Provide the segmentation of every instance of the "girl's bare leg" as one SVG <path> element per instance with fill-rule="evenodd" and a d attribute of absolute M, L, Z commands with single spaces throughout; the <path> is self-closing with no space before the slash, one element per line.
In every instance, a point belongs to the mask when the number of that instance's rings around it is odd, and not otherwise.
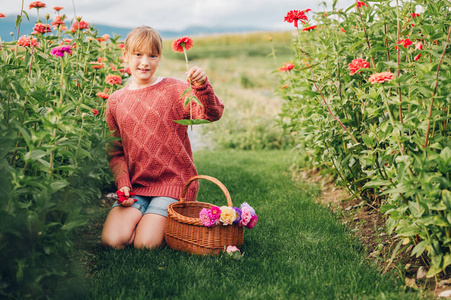
<path fill-rule="evenodd" d="M 149 248 L 160 247 L 163 241 L 164 237 L 164 230 L 167 218 L 161 215 L 150 213 L 144 215 L 136 228 L 136 232 L 134 240 L 134 244 L 135 248 Z"/>
<path fill-rule="evenodd" d="M 135 230 L 137 225 L 140 221 L 142 217 L 141 211 L 132 207 L 127 207 L 120 206 L 112 208 L 104 224 L 101 237 L 102 244 L 105 246 L 109 246 L 118 249 L 122 248 L 133 243 L 135 236 Z"/>

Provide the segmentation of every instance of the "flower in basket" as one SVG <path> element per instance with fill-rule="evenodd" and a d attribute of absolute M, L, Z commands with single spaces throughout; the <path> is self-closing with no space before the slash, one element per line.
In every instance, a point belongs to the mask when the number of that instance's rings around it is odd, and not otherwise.
<path fill-rule="evenodd" d="M 221 214 L 221 208 L 217 206 L 212 206 L 210 210 L 211 211 L 211 215 L 212 217 L 216 223 L 217 224 L 219 224 L 219 222 Z"/>
<path fill-rule="evenodd" d="M 240 250 L 235 246 L 229 245 L 228 247 L 224 246 L 225 252 L 233 259 L 237 259 L 237 260 L 242 258 L 242 255 Z"/>
<path fill-rule="evenodd" d="M 211 210 L 206 208 L 204 208 L 200 211 L 199 216 L 199 217 L 203 225 L 207 227 L 212 227 L 215 225 L 216 221 L 213 217 Z"/>
<path fill-rule="evenodd" d="M 239 223 L 241 220 L 241 216 L 242 212 L 240 208 L 236 207 L 234 207 L 234 209 L 236 213 L 236 218 L 234 222 L 234 224 L 239 224 Z"/>
<path fill-rule="evenodd" d="M 258 218 L 258 216 L 257 215 L 253 215 L 251 218 L 251 219 L 247 225 L 245 226 L 247 229 L 251 229 L 256 225 Z"/>
<path fill-rule="evenodd" d="M 220 206 L 221 213 L 220 218 L 220 222 L 222 222 L 224 226 L 233 224 L 233 223 L 236 219 L 236 212 L 232 207 L 226 206 L 222 206 L 221 208 Z"/>

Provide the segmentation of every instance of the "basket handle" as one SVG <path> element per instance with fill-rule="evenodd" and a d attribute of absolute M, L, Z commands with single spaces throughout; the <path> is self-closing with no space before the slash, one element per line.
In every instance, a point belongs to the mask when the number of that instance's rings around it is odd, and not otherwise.
<path fill-rule="evenodd" d="M 189 179 L 183 188 L 182 193 L 180 198 L 180 202 L 182 202 L 186 201 L 186 194 L 189 188 L 190 184 L 194 181 L 198 179 L 203 179 L 208 180 L 214 183 L 220 187 L 224 194 L 227 200 L 228 206 L 233 208 L 233 204 L 229 192 L 225 186 L 217 179 L 213 177 L 204 175 L 196 175 Z"/>

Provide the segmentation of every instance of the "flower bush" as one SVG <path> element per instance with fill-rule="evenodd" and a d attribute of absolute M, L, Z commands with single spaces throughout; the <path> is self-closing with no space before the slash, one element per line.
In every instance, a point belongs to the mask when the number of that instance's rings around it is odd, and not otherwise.
<path fill-rule="evenodd" d="M 443 1 L 400 1 L 394 3 L 390 1 L 368 2 L 357 1 L 345 10 L 334 6 L 330 11 L 319 13 L 314 16 L 317 28 L 310 32 L 303 32 L 301 28 L 296 28 L 296 38 L 292 40 L 295 68 L 290 71 L 290 77 L 281 77 L 279 93 L 286 99 L 281 115 L 281 125 L 286 131 L 297 135 L 300 141 L 298 148 L 306 153 L 310 164 L 336 176 L 337 183 L 347 189 L 352 197 L 370 205 L 381 204 L 381 212 L 388 216 L 388 232 L 394 232 L 403 245 L 413 244 L 412 255 L 423 258 L 430 266 L 427 276 L 432 277 L 445 270 L 451 265 L 451 168 L 450 92 L 451 66 L 449 43 L 451 32 L 449 6 Z M 310 20 L 302 18 L 304 28 L 308 28 Z M 301 61 L 310 62 L 307 67 Z"/>

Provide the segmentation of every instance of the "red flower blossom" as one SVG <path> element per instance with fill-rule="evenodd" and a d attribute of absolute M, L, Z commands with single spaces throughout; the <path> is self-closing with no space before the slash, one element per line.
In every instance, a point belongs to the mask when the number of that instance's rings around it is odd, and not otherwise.
<path fill-rule="evenodd" d="M 343 28 L 340 28 L 340 31 L 345 32 L 347 31 Z"/>
<path fill-rule="evenodd" d="M 97 92 L 96 95 L 97 96 L 103 99 L 107 99 L 109 98 L 109 94 L 108 94 L 104 92 Z"/>
<path fill-rule="evenodd" d="M 285 22 L 294 23 L 294 27 L 298 27 L 298 23 L 299 19 L 302 23 L 306 23 L 303 20 L 308 21 L 308 19 L 304 12 L 310 11 L 310 9 L 309 9 L 302 11 L 296 10 L 292 10 L 288 12 L 284 19 Z"/>
<path fill-rule="evenodd" d="M 380 83 L 388 82 L 394 79 L 394 74 L 389 71 L 387 72 L 375 73 L 369 77 L 369 81 L 373 84 Z"/>
<path fill-rule="evenodd" d="M 187 52 L 193 45 L 193 40 L 190 38 L 186 36 L 185 36 L 174 41 L 171 46 L 172 50 L 176 52 L 184 52 L 184 48 Z"/>
<path fill-rule="evenodd" d="M 285 85 L 281 87 L 282 89 L 286 89 L 288 86 L 289 85 Z"/>
<path fill-rule="evenodd" d="M 405 40 L 401 40 L 397 42 L 397 46 L 398 45 L 402 44 L 404 47 L 405 48 L 406 48 L 410 45 L 414 43 L 409 39 L 403 39 Z M 399 47 L 395 46 L 396 49 L 399 49 L 397 48 Z"/>
<path fill-rule="evenodd" d="M 99 62 L 99 63 L 107 59 L 100 57 L 96 60 Z"/>
<path fill-rule="evenodd" d="M 104 42 L 108 40 L 110 37 L 108 34 L 104 34 L 101 38 L 96 38 L 96 40 L 100 42 Z"/>
<path fill-rule="evenodd" d="M 96 109 L 92 109 L 93 114 L 95 117 L 98 113 L 99 115 L 99 111 Z"/>
<path fill-rule="evenodd" d="M 117 70 L 122 74 L 126 73 L 130 75 L 131 75 L 131 73 L 130 68 L 125 68 L 127 69 L 124 68 L 122 69 Z"/>
<path fill-rule="evenodd" d="M 86 22 L 84 20 L 80 20 L 80 23 L 79 21 L 75 21 L 72 25 L 71 28 L 71 32 L 73 33 L 77 31 L 77 30 L 81 30 L 88 29 L 90 25 Z"/>
<path fill-rule="evenodd" d="M 54 12 L 58 12 L 64 8 L 65 7 L 56 6 L 52 8 L 56 11 Z"/>
<path fill-rule="evenodd" d="M 112 85 L 117 84 L 115 85 L 120 85 L 122 83 L 122 79 L 121 76 L 117 75 L 108 75 L 105 80 L 108 84 Z"/>
<path fill-rule="evenodd" d="M 6 17 L 5 14 L 1 13 L 0 14 L 0 18 L 5 18 Z"/>
<path fill-rule="evenodd" d="M 421 57 L 421 53 L 419 54 L 414 57 L 414 61 L 416 61 Z"/>
<path fill-rule="evenodd" d="M 291 63 L 284 63 L 284 66 L 278 69 L 280 70 L 277 71 L 281 72 L 279 71 L 288 71 L 292 70 L 295 66 Z"/>
<path fill-rule="evenodd" d="M 412 19 L 415 19 L 415 17 L 419 17 L 419 14 L 417 13 L 411 13 L 412 17 Z"/>
<path fill-rule="evenodd" d="M 125 47 L 125 44 L 121 43 L 122 44 L 118 44 L 118 46 L 121 50 L 122 49 Z"/>
<path fill-rule="evenodd" d="M 31 37 L 27 36 L 28 35 L 20 37 L 18 41 L 17 40 L 17 45 L 19 45 L 25 47 L 32 47 L 30 46 L 36 47 L 38 46 L 38 42 L 36 38 L 30 38 Z"/>
<path fill-rule="evenodd" d="M 366 6 L 366 3 L 359 1 L 357 1 L 357 5 L 359 8 L 363 6 Z"/>
<path fill-rule="evenodd" d="M 51 49 L 50 54 L 56 56 L 60 57 L 64 57 L 65 53 L 72 54 L 71 47 L 70 45 L 60 45 L 62 46 L 58 46 Z"/>
<path fill-rule="evenodd" d="M 314 25 L 312 26 L 310 26 L 303 29 L 302 31 L 310 31 L 316 28 L 318 26 Z"/>
<path fill-rule="evenodd" d="M 30 3 L 29 8 L 30 9 L 35 8 L 39 9 L 40 8 L 45 8 L 46 6 L 46 4 L 39 1 L 37 1 Z"/>
<path fill-rule="evenodd" d="M 370 64 L 368 62 L 361 58 L 356 58 L 358 59 L 354 59 L 348 66 L 349 71 L 349 75 L 352 76 L 356 73 L 360 73 L 361 72 L 357 72 L 361 69 L 368 68 L 370 67 Z"/>
<path fill-rule="evenodd" d="M 32 35 L 33 34 L 42 34 L 52 32 L 51 26 L 49 24 L 37 23 L 36 23 L 33 29 Z"/>
<path fill-rule="evenodd" d="M 104 67 L 104 63 L 96 62 L 89 62 L 89 64 L 90 64 L 92 68 L 97 69 L 102 69 Z"/>
<path fill-rule="evenodd" d="M 55 16 L 53 21 L 51 23 L 52 27 L 53 25 L 56 30 L 59 27 L 61 30 L 63 26 L 65 27 L 64 19 L 66 19 L 66 16 L 62 15 L 58 15 L 56 16 Z"/>
<path fill-rule="evenodd" d="M 415 46 L 415 50 L 423 50 L 423 46 L 422 42 L 418 42 Z"/>

